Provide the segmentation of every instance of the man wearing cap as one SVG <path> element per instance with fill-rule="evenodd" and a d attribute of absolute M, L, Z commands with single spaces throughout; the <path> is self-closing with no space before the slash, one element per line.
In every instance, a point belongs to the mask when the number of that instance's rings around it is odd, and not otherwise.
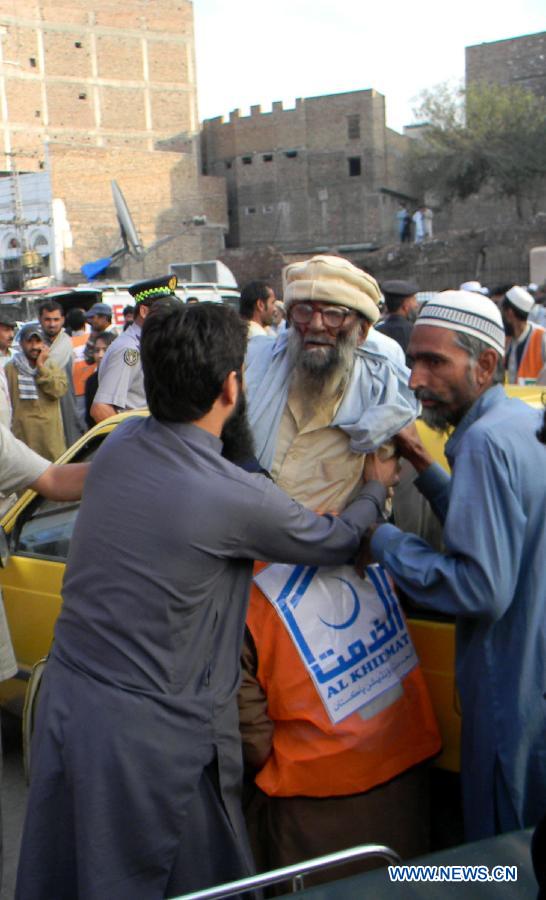
<path fill-rule="evenodd" d="M 65 317 L 62 305 L 52 298 L 50 298 L 39 305 L 39 320 L 45 343 L 49 348 L 49 361 L 65 371 L 68 385 L 67 390 L 60 400 L 61 412 L 66 445 L 69 446 L 81 436 L 82 430 L 78 418 L 72 373 L 74 357 L 73 347 L 71 339 L 64 329 Z"/>
<path fill-rule="evenodd" d="M 49 349 L 46 344 L 40 327 L 32 322 L 22 327 L 19 336 L 21 350 L 14 355 L 13 359 L 5 368 L 12 407 L 12 430 L 15 436 L 45 458 L 54 461 L 66 450 L 66 446 L 59 400 L 66 393 L 68 385 L 66 374 L 59 366 L 49 360 Z"/>
<path fill-rule="evenodd" d="M 524 384 L 528 381 L 541 381 L 542 375 L 546 375 L 546 330 L 540 326 L 528 321 L 529 314 L 535 305 L 534 299 L 526 289 L 520 286 L 513 286 L 507 291 L 501 308 L 505 331 L 510 340 L 506 354 L 506 366 L 509 384 Z"/>
<path fill-rule="evenodd" d="M 462 710 L 462 756 L 461 769 L 466 840 L 475 840 L 534 825 L 546 810 L 546 712 L 544 674 L 546 670 L 546 588 L 545 584 L 546 536 L 543 513 L 546 508 L 546 449 L 536 439 L 542 414 L 516 398 L 508 398 L 503 389 L 504 332 L 500 312 L 491 301 L 458 291 L 446 291 L 424 307 L 415 324 L 409 348 L 412 363 L 411 386 L 422 403 L 424 420 L 439 432 L 454 428 L 445 449 L 452 471 L 451 478 L 427 455 L 416 434 L 406 433 L 397 438 L 401 451 L 420 473 L 416 484 L 429 500 L 443 524 L 444 553 L 436 552 L 421 539 L 383 523 L 371 535 L 371 557 L 383 564 L 406 594 L 420 607 L 457 616 L 456 675 Z"/>
<path fill-rule="evenodd" d="M 99 374 L 99 386 L 90 411 L 91 416 L 97 423 L 123 410 L 143 408 L 146 404 L 143 375 L 140 359 L 140 336 L 143 323 L 154 303 L 164 298 L 177 299 L 174 293 L 177 283 L 176 276 L 171 275 L 139 282 L 128 288 L 135 301 L 133 322 L 114 342 L 108 349 L 101 364 Z"/>
<path fill-rule="evenodd" d="M 85 347 L 84 354 L 85 361 L 91 366 L 94 362 L 94 343 L 97 336 L 107 331 L 113 331 L 118 335 L 118 329 L 112 325 L 112 309 L 108 304 L 101 302 L 96 302 L 86 313 L 86 318 L 91 326 L 91 333 Z"/>
<path fill-rule="evenodd" d="M 417 315 L 418 303 L 416 296 L 418 288 L 415 282 L 399 280 L 385 281 L 381 286 L 387 312 L 385 319 L 377 324 L 376 330 L 396 341 L 406 354 L 413 324 Z"/>
<path fill-rule="evenodd" d="M 255 582 L 252 589 L 243 659 L 244 677 L 240 698 L 241 729 L 247 762 L 257 772 L 258 800 L 264 809 L 263 836 L 264 868 L 284 865 L 367 841 L 387 842 L 407 858 L 427 849 L 427 817 L 423 813 L 422 773 L 417 765 L 439 750 L 439 739 L 424 682 L 418 665 L 393 689 L 334 724 L 323 704 L 309 672 L 280 616 Z M 246 376 L 250 420 L 259 462 L 285 492 L 308 508 L 334 514 L 342 511 L 361 481 L 366 454 L 379 448 L 416 416 L 416 403 L 406 381 L 410 372 L 381 351 L 379 340 L 367 348 L 368 329 L 378 320 L 381 294 L 376 280 L 341 257 L 317 256 L 305 262 L 292 264 L 285 270 L 284 300 L 290 327 L 274 341 L 257 337 L 249 342 Z M 340 597 L 326 592 L 324 620 L 335 621 Z M 392 812 L 404 808 L 404 817 Z"/>

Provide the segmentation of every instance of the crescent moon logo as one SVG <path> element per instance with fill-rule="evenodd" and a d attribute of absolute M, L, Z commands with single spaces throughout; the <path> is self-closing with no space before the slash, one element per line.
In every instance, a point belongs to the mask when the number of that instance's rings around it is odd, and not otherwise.
<path fill-rule="evenodd" d="M 354 588 L 350 582 L 342 578 L 335 578 L 348 587 L 353 597 L 354 603 L 353 609 L 348 619 L 344 623 L 338 624 L 331 623 L 319 616 L 320 621 L 326 626 L 337 630 L 341 630 L 350 627 L 356 620 L 360 612 L 360 601 Z"/>

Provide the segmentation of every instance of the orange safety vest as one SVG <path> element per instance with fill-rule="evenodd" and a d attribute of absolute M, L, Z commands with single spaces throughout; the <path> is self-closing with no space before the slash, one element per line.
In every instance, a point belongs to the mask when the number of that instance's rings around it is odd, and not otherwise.
<path fill-rule="evenodd" d="M 535 326 L 532 330 L 527 341 L 522 358 L 517 373 L 517 379 L 524 378 L 536 379 L 545 363 L 542 353 L 542 346 L 545 329 L 539 326 Z"/>
<path fill-rule="evenodd" d="M 83 396 L 85 392 L 85 384 L 89 376 L 96 371 L 96 364 L 88 364 L 83 357 L 83 351 L 89 337 L 88 333 L 81 335 L 73 335 L 71 339 L 75 352 L 72 372 L 73 378 L 74 392 L 76 396 Z"/>
<path fill-rule="evenodd" d="M 256 784 L 269 796 L 299 796 L 319 797 L 348 795 L 363 792 L 383 783 L 437 753 L 441 748 L 441 741 L 427 688 L 420 667 L 415 667 L 402 681 L 403 694 L 389 706 L 366 719 L 357 711 L 335 725 L 330 720 L 318 694 L 280 617 L 260 589 L 252 584 L 247 622 L 256 647 L 258 663 L 257 678 L 267 697 L 268 714 L 274 725 L 272 752 L 256 778 Z M 257 562 L 255 572 L 265 565 Z"/>

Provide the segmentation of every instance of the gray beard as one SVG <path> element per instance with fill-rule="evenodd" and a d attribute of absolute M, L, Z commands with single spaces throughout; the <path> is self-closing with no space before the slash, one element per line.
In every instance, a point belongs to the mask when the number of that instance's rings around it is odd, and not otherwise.
<path fill-rule="evenodd" d="M 354 353 L 358 345 L 358 324 L 349 334 L 337 337 L 336 346 L 325 346 L 323 351 L 304 351 L 302 338 L 295 328 L 290 329 L 288 339 L 288 355 L 294 371 L 298 378 L 298 383 L 303 393 L 314 398 L 318 396 L 337 392 L 348 380 L 354 364 Z"/>
<path fill-rule="evenodd" d="M 448 433 L 452 425 L 447 416 L 437 410 L 429 408 L 422 408 L 421 413 L 421 417 L 427 426 L 436 431 L 442 434 Z"/>

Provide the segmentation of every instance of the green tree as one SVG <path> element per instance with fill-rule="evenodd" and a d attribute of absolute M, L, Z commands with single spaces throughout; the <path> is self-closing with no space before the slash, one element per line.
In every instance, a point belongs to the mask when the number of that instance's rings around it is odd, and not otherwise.
<path fill-rule="evenodd" d="M 422 94 L 420 103 L 415 112 L 426 124 L 421 139 L 412 141 L 409 159 L 410 171 L 416 187 L 421 193 L 426 189 L 433 190 L 442 202 L 448 202 L 456 198 L 463 199 L 479 192 L 482 187 L 489 184 L 499 195 L 514 198 L 518 217 L 522 218 L 522 201 L 536 192 L 538 182 L 546 176 L 546 100 L 518 86 L 507 87 L 483 85 L 470 88 L 466 91 L 449 89 L 445 84 Z"/>

